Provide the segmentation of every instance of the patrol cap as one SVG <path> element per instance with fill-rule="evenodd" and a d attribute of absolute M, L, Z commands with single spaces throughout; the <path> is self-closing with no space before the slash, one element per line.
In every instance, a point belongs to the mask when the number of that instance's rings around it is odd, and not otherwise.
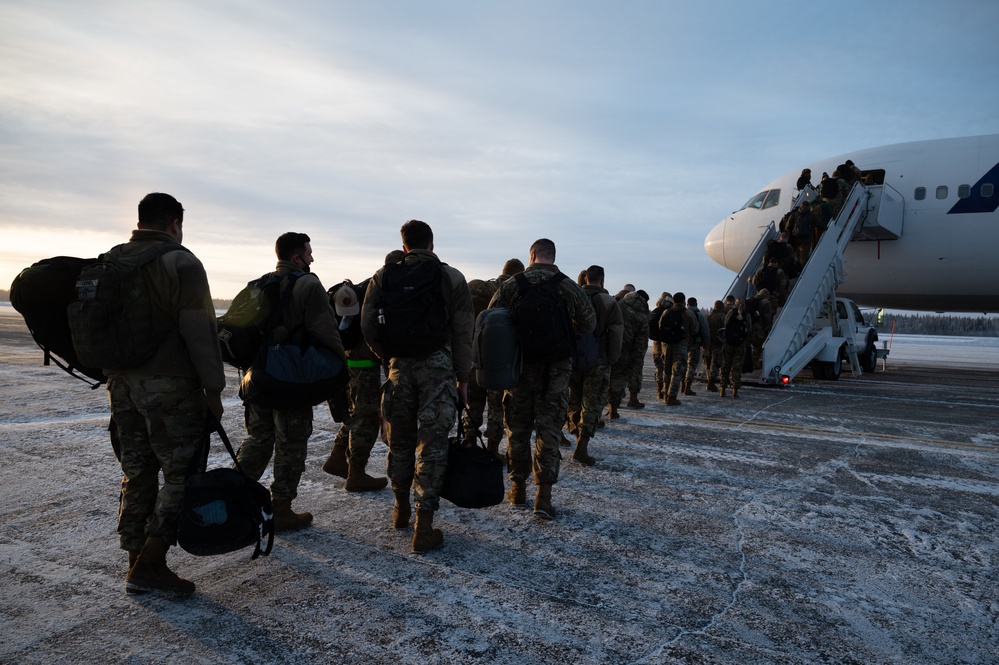
<path fill-rule="evenodd" d="M 334 295 L 335 308 L 337 315 L 342 317 L 351 316 L 358 314 L 360 310 L 359 300 L 354 290 L 351 286 L 345 284 L 338 289 Z"/>

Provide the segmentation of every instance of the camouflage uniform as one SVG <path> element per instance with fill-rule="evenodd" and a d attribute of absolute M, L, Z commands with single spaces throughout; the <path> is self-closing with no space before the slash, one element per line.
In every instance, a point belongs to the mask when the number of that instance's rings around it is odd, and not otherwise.
<path fill-rule="evenodd" d="M 383 388 L 381 406 L 389 448 L 388 474 L 394 493 L 408 492 L 413 486 L 414 504 L 418 511 L 437 511 L 447 462 L 448 435 L 457 418 L 457 382 L 467 383 L 471 365 L 474 312 L 470 293 L 463 275 L 451 266 L 442 263 L 444 274 L 441 284 L 450 328 L 448 343 L 425 358 L 390 358 L 387 380 Z M 361 314 L 365 340 L 376 355 L 385 358 L 379 339 L 379 310 L 384 308 L 382 290 L 384 267 L 370 279 Z M 406 255 L 404 263 L 439 260 L 431 250 L 411 249 Z"/>
<path fill-rule="evenodd" d="M 708 343 L 707 337 L 709 333 L 709 329 L 706 317 L 702 311 L 697 306 L 692 306 L 688 310 L 696 316 L 698 325 L 698 334 L 691 336 L 689 345 L 684 382 L 688 390 L 693 384 L 696 374 L 697 369 L 701 361 L 703 349 L 707 347 Z"/>
<path fill-rule="evenodd" d="M 696 315 L 680 303 L 675 303 L 673 309 L 681 309 L 684 318 L 685 336 L 682 341 L 671 344 L 663 343 L 663 358 L 662 362 L 665 374 L 663 383 L 667 398 L 676 399 L 679 393 L 686 374 L 688 351 L 694 339 L 699 334 L 699 328 Z"/>
<path fill-rule="evenodd" d="M 206 392 L 220 393 L 226 384 L 217 335 L 216 319 L 206 274 L 200 261 L 189 252 L 171 251 L 142 268 L 157 311 L 170 313 L 173 324 L 160 343 L 155 355 L 142 366 L 125 369 L 106 368 L 108 394 L 112 415 L 118 429 L 123 477 L 118 529 L 121 548 L 133 552 L 141 550 L 148 536 L 155 536 L 172 545 L 176 542 L 177 521 L 184 492 L 184 481 L 194 458 L 201 451 L 206 432 Z M 143 252 L 154 242 L 179 243 L 167 232 L 138 228 L 123 249 L 124 254 Z M 159 473 L 163 471 L 164 484 L 159 488 Z"/>
<path fill-rule="evenodd" d="M 298 485 L 305 466 L 308 440 L 313 430 L 313 410 L 311 405 L 283 411 L 247 404 L 244 413 L 244 422 L 247 434 L 237 453 L 238 464 L 251 478 L 260 479 L 273 454 L 274 460 L 274 479 L 270 487 L 274 501 L 290 501 L 296 498 Z M 307 333 L 312 343 L 330 348 L 341 360 L 346 358 L 327 292 L 316 275 L 307 273 L 295 281 L 289 306 L 282 311 L 281 325 L 292 332 L 290 340 L 300 344 Z M 285 275 L 298 270 L 298 266 L 290 260 L 278 260 L 276 268 L 277 275 Z"/>
<path fill-rule="evenodd" d="M 732 345 L 727 342 L 723 342 L 722 355 L 720 385 L 724 388 L 729 386 L 736 388 L 741 387 L 741 377 L 743 365 L 749 342 L 745 341 L 738 345 Z M 738 309 L 732 309 L 725 315 L 725 327 L 727 328 L 739 314 Z M 744 315 L 748 319 L 748 315 Z"/>
<path fill-rule="evenodd" d="M 576 433 L 581 436 L 592 437 L 595 432 L 597 422 L 608 399 L 611 365 L 617 361 L 621 354 L 621 347 L 624 330 L 623 314 L 617 301 L 603 288 L 597 285 L 588 284 L 582 287 L 585 294 L 592 300 L 597 320 L 596 330 L 600 344 L 598 365 L 588 370 L 572 371 L 568 388 L 568 420 L 575 428 Z"/>
<path fill-rule="evenodd" d="M 467 404 L 463 417 L 462 430 L 465 438 L 474 439 L 482 426 L 485 414 L 486 426 L 485 434 L 487 441 L 497 443 L 503 438 L 502 405 L 502 391 L 488 391 L 477 384 L 474 377 L 470 377 L 467 391 L 468 395 Z M 499 280 L 470 280 L 469 287 L 472 297 L 475 316 L 488 307 L 489 301 L 498 288 Z M 488 413 L 486 409 L 488 403 Z"/>
<path fill-rule="evenodd" d="M 775 310 L 771 303 L 769 289 L 763 289 L 756 294 L 759 301 L 759 317 L 752 317 L 752 329 L 750 335 L 750 346 L 747 350 L 752 353 L 753 368 L 760 368 L 762 364 L 762 352 L 765 341 L 769 334 L 772 324 Z"/>
<path fill-rule="evenodd" d="M 722 352 L 723 342 L 719 340 L 718 335 L 724 323 L 724 310 L 714 309 L 706 317 L 709 331 L 708 335 L 709 339 L 708 352 L 704 355 L 705 373 L 709 387 L 713 389 L 719 378 L 722 359 Z"/>
<path fill-rule="evenodd" d="M 611 367 L 608 403 L 616 408 L 620 407 L 626 388 L 634 395 L 638 395 L 641 385 L 641 374 L 649 344 L 648 329 L 649 311 L 647 301 L 636 293 L 629 293 L 618 301 L 623 317 L 622 349 L 618 359 Z M 634 385 L 636 375 L 638 386 Z"/>
<path fill-rule="evenodd" d="M 507 451 L 510 480 L 523 486 L 532 469 L 531 456 L 531 435 L 537 430 L 533 467 L 534 481 L 538 484 L 554 484 L 558 479 L 561 456 L 559 449 L 560 433 L 566 419 L 563 398 L 570 379 L 572 358 L 546 364 L 524 363 L 518 386 L 504 394 L 504 412 L 507 431 Z M 594 331 L 596 324 L 596 315 L 584 292 L 569 279 L 563 279 L 557 285 L 578 334 Z M 502 284 L 490 303 L 491 308 L 512 306 L 519 294 L 519 285 L 512 279 Z M 554 264 L 532 263 L 523 274 L 528 281 L 535 284 L 545 282 L 560 271 Z"/>

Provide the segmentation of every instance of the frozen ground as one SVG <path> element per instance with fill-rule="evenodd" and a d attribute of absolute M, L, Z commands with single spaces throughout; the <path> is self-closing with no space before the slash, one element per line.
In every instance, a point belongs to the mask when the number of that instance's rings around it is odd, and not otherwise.
<path fill-rule="evenodd" d="M 117 548 L 115 525 L 119 473 L 106 438 L 106 396 L 44 366 L 15 312 L 0 306 L 0 655 L 3 663 L 995 663 L 999 649 L 999 583 L 996 530 L 999 514 L 999 349 L 993 340 L 895 337 L 887 372 L 834 382 L 799 381 L 792 389 L 745 389 L 737 402 L 702 392 L 669 411 L 646 396 L 648 407 L 610 422 L 592 443 L 598 466 L 585 469 L 566 458 L 554 496 L 560 518 L 547 524 L 507 505 L 471 512 L 445 503 L 437 518 L 446 538 L 443 548 L 423 556 L 409 554 L 411 533 L 390 528 L 391 492 L 353 495 L 320 470 L 337 427 L 320 408 L 298 505 L 317 514 L 315 528 L 278 538 L 271 557 L 249 562 L 250 550 L 204 559 L 171 549 L 170 564 L 199 586 L 192 598 L 127 597 L 123 589 L 127 556 Z M 237 441 L 241 433 L 240 406 L 233 386 L 227 390 L 225 426 Z M 380 473 L 387 449 L 379 442 L 371 466 Z M 223 464 L 226 453 L 216 444 L 211 464 Z"/>

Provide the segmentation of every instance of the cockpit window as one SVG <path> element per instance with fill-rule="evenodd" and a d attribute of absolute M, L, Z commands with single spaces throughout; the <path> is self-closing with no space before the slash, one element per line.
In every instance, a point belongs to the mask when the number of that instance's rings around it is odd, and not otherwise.
<path fill-rule="evenodd" d="M 780 189 L 766 190 L 759 193 L 752 197 L 740 210 L 749 208 L 753 208 L 762 210 L 776 206 L 779 202 L 780 196 Z"/>

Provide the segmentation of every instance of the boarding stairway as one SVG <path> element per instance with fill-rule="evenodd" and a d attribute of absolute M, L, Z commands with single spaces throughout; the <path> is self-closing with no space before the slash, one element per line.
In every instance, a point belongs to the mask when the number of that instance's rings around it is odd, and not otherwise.
<path fill-rule="evenodd" d="M 759 384 L 778 385 L 782 374 L 795 375 L 816 356 L 819 350 L 840 334 L 835 304 L 836 287 L 845 280 L 844 251 L 851 240 L 882 240 L 897 239 L 901 233 L 902 198 L 893 188 L 883 185 L 866 186 L 857 182 L 851 190 L 838 216 L 831 220 L 797 279 L 783 307 L 779 308 L 763 347 Z M 754 272 L 761 266 L 767 243 L 778 234 L 775 224 L 771 222 L 727 292 L 744 300 L 756 292 L 751 282 Z M 847 356 L 854 376 L 860 376 L 862 372 L 854 345 L 846 345 Z M 798 197 L 792 208 L 817 197 L 815 190 L 808 186 Z M 828 303 L 829 324 L 816 331 L 816 321 Z"/>

